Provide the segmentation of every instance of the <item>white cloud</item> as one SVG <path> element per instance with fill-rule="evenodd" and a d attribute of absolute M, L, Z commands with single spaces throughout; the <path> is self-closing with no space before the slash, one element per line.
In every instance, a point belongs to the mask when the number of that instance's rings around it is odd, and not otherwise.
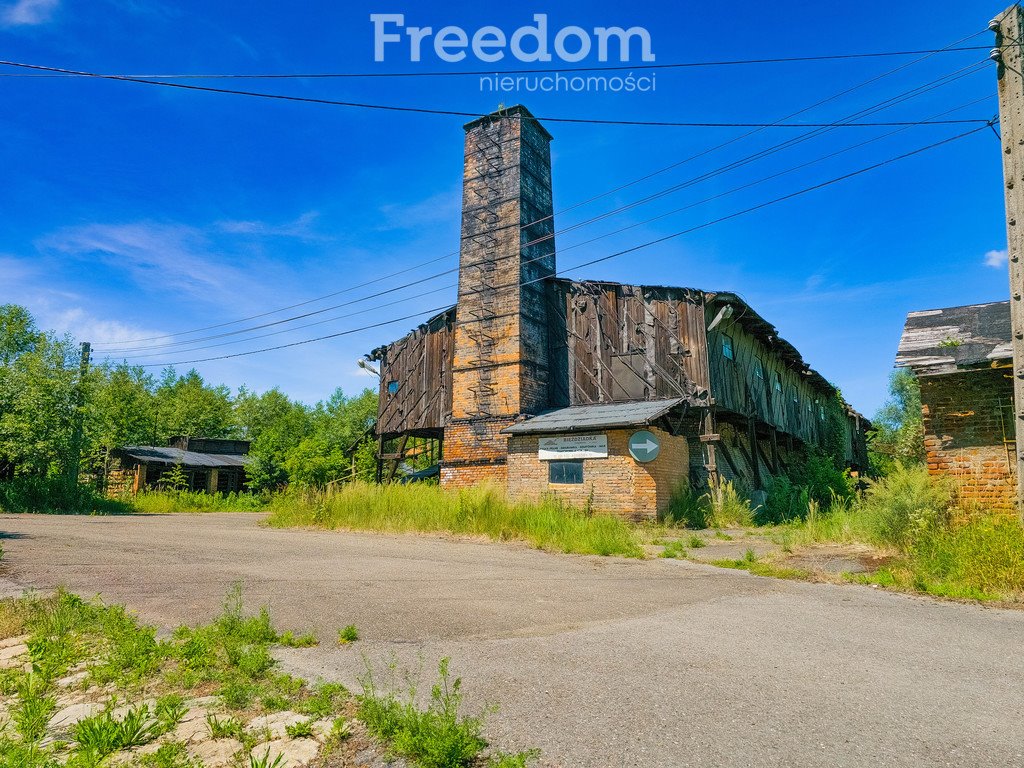
<path fill-rule="evenodd" d="M 989 250 L 984 256 L 984 264 L 989 267 L 997 269 L 1003 268 L 1007 265 L 1008 259 L 1008 252 L 1005 250 Z"/>
<path fill-rule="evenodd" d="M 52 275 L 47 270 L 17 259 L 0 256 L 0 273 L 5 276 L 4 290 L 0 292 L 0 303 L 15 303 L 28 308 L 40 329 L 55 332 L 59 335 L 70 334 L 76 341 L 113 342 L 121 343 L 160 336 L 166 331 L 140 326 L 121 320 L 106 319 L 92 314 L 81 305 L 85 299 L 81 294 L 55 287 L 52 281 Z M 102 358 L 104 353 L 100 352 L 95 357 Z"/>
<path fill-rule="evenodd" d="M 6 27 L 39 25 L 50 21 L 61 0 L 18 0 L 13 3 L 0 6 L 0 26 Z"/>
<path fill-rule="evenodd" d="M 460 193 L 456 187 L 447 192 L 439 193 L 418 202 L 407 204 L 390 204 L 382 206 L 380 211 L 384 220 L 378 229 L 384 231 L 410 229 L 451 221 L 457 221 L 461 205 Z"/>
<path fill-rule="evenodd" d="M 79 341 L 100 341 L 108 346 L 112 343 L 122 344 L 162 336 L 163 332 L 135 325 L 118 320 L 105 319 L 93 316 L 81 307 L 64 307 L 53 312 L 53 308 L 44 308 L 37 319 L 42 327 L 51 328 L 60 333 L 69 333 Z M 93 352 L 94 356 L 102 358 L 105 354 L 101 348 Z"/>
<path fill-rule="evenodd" d="M 136 283 L 151 288 L 170 289 L 199 298 L 215 301 L 224 296 L 238 293 L 248 281 L 241 271 L 224 263 L 223 258 L 215 253 L 202 230 L 186 225 L 149 222 L 128 224 L 91 224 L 63 229 L 37 242 L 40 249 L 85 259 L 98 258 L 115 267 L 126 270 Z"/>
<path fill-rule="evenodd" d="M 320 215 L 318 211 L 308 211 L 292 221 L 279 224 L 273 224 L 265 221 L 227 220 L 217 222 L 216 227 L 226 233 L 248 235 L 286 237 L 304 240 L 319 240 L 323 238 L 315 232 L 314 227 Z"/>

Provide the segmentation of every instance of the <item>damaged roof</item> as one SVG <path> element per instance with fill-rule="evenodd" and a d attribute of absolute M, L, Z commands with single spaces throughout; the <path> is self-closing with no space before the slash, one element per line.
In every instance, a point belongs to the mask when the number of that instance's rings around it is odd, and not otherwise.
<path fill-rule="evenodd" d="M 909 367 L 919 375 L 936 375 L 954 372 L 961 369 L 988 367 L 1012 359 L 1010 313 L 1010 301 L 909 312 L 899 346 L 896 361 L 896 367 Z"/>
<path fill-rule="evenodd" d="M 224 467 L 243 467 L 252 460 L 248 455 L 235 455 L 202 453 L 170 447 L 146 446 L 130 446 L 120 449 L 122 453 L 142 463 L 180 464 L 186 466 L 217 468 Z"/>
<path fill-rule="evenodd" d="M 531 434 L 591 431 L 596 429 L 619 428 L 649 425 L 668 413 L 674 408 L 685 402 L 684 398 L 672 398 L 662 400 L 626 402 L 592 405 L 570 406 L 546 412 L 515 424 L 502 430 L 506 434 Z"/>

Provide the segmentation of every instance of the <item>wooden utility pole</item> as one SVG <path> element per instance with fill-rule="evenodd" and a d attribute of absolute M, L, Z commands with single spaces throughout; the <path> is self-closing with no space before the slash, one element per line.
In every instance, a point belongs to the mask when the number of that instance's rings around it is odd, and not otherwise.
<path fill-rule="evenodd" d="M 74 428 L 72 437 L 71 454 L 67 473 L 69 481 L 77 484 L 79 478 L 84 421 L 85 399 L 85 382 L 88 372 L 91 350 L 90 342 L 82 342 L 81 347 L 81 356 L 79 374 L 76 390 L 76 408 Z"/>
<path fill-rule="evenodd" d="M 1024 32 L 1024 13 L 1018 5 L 1013 5 L 989 24 L 996 37 L 992 57 L 997 63 L 1000 132 L 1002 145 L 1010 289 L 1014 398 L 1014 421 L 1016 446 L 1017 510 L 1024 521 L 1024 260 L 1024 143 L 1024 63 L 1022 53 L 1022 36 Z"/>

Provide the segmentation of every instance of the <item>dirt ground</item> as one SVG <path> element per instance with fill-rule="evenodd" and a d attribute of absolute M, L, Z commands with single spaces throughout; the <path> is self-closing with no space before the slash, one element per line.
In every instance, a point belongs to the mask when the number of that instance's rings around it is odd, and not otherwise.
<path fill-rule="evenodd" d="M 470 709 L 496 702 L 501 710 L 488 721 L 487 734 L 500 749 L 541 747 L 548 762 L 576 768 L 714 766 L 1024 766 L 1024 613 L 910 597 L 859 586 L 773 580 L 681 560 L 628 560 L 550 555 L 522 547 L 438 539 L 261 528 L 258 515 L 91 517 L 0 516 L 4 563 L 0 571 L 0 593 L 64 585 L 82 594 L 129 604 L 146 620 L 166 627 L 212 618 L 233 581 L 242 580 L 250 607 L 267 604 L 281 629 L 315 630 L 324 642 L 318 648 L 282 650 L 283 668 L 308 677 L 336 679 L 354 687 L 365 668 L 394 660 L 402 667 L 432 670 L 441 656 L 451 656 L 453 670 L 463 677 Z M 338 628 L 356 623 L 363 639 L 347 648 L 333 645 Z"/>

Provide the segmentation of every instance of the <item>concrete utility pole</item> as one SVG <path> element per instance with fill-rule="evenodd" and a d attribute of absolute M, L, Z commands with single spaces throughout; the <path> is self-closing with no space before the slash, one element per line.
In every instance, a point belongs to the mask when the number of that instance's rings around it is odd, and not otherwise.
<path fill-rule="evenodd" d="M 72 440 L 70 461 L 67 474 L 69 480 L 77 484 L 79 477 L 83 434 L 85 399 L 85 380 L 88 372 L 91 350 L 91 344 L 84 341 L 81 345 L 81 355 L 79 375 L 76 391 L 76 409 L 74 429 Z"/>
<path fill-rule="evenodd" d="M 1012 340 L 1018 512 L 1024 522 L 1024 261 L 1024 136 L 1024 63 L 1022 53 L 1022 43 L 1024 32 L 1024 13 L 1018 5 L 1013 5 L 989 24 L 996 37 L 992 58 L 997 61 L 999 109 L 1003 163 L 1009 270 Z"/>

